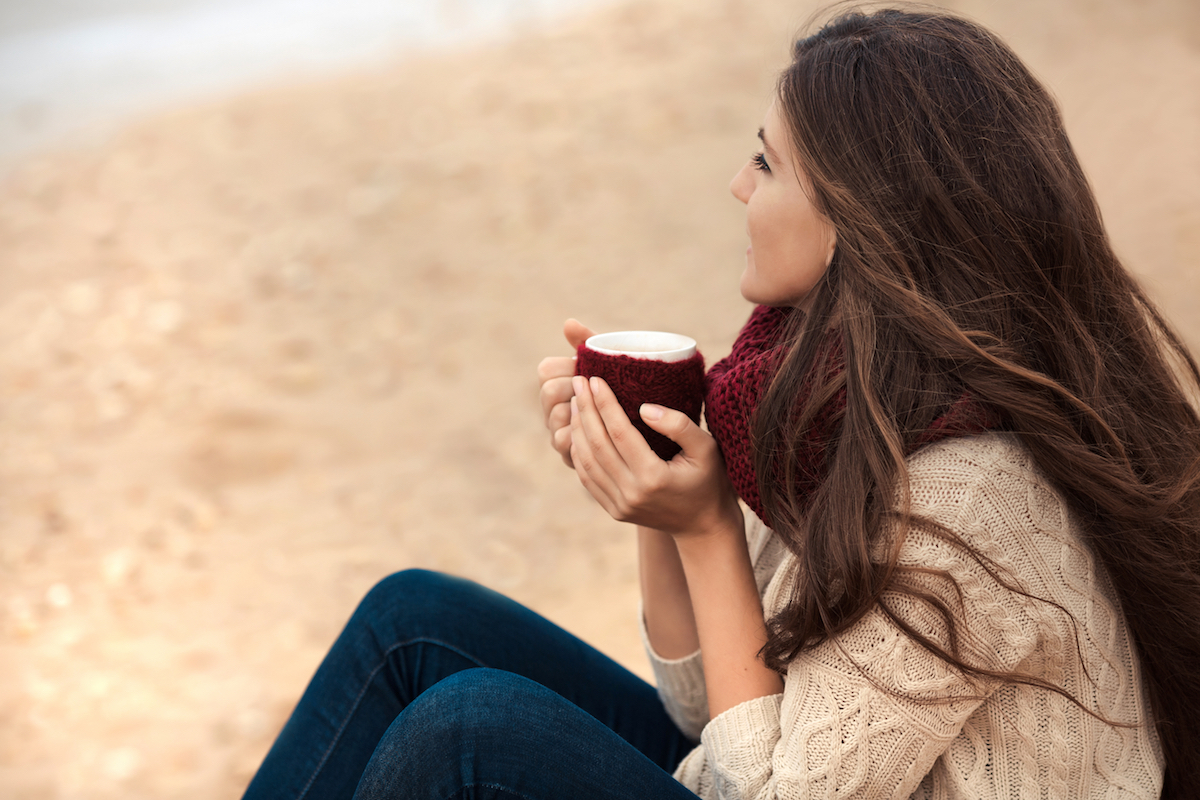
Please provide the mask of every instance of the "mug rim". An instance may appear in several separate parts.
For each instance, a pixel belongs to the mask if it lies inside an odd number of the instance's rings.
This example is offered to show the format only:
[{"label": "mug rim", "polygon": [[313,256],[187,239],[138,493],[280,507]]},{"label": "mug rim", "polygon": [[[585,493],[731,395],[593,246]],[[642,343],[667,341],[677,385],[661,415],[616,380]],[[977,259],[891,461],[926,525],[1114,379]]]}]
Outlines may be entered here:
[{"label": "mug rim", "polygon": [[[690,337],[672,332],[639,330],[637,331],[619,331],[597,334],[590,337],[584,343],[588,349],[606,355],[622,355],[640,359],[671,362],[685,360],[696,353],[696,341]],[[630,340],[650,341],[637,350],[622,349],[617,345]],[[647,350],[646,346],[655,346],[662,345],[659,349]]]}]

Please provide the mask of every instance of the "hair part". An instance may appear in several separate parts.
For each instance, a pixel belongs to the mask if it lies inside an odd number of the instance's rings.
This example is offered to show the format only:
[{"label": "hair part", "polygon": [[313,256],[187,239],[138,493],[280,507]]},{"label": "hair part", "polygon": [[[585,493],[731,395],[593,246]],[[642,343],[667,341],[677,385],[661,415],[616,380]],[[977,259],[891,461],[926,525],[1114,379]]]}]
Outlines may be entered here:
[{"label": "hair part", "polygon": [[[1200,371],[1186,347],[1117,259],[1053,99],[1006,45],[980,26],[941,11],[847,11],[797,45],[778,85],[778,103],[798,158],[810,180],[815,202],[837,229],[837,250],[804,318],[786,332],[791,346],[755,414],[752,430],[760,492],[778,533],[796,556],[797,595],[771,622],[764,660],[779,670],[803,650],[838,634],[882,602],[885,591],[907,591],[895,548],[886,563],[872,562],[870,549],[892,517],[889,499],[907,492],[906,458],[930,423],[965,391],[999,413],[1076,514],[1087,543],[1116,588],[1142,667],[1145,686],[1166,761],[1164,798],[1175,797],[1200,774],[1200,420],[1189,398],[1200,394]],[[846,408],[829,459],[829,476],[812,496],[798,497],[792,481],[805,428],[835,391],[845,388]],[[846,370],[799,408],[795,400],[821,356],[830,329],[840,336]],[[1045,685],[1020,674],[993,675],[962,660],[953,613],[942,607],[952,646],[946,652],[914,630],[904,632],[966,674]]]}]

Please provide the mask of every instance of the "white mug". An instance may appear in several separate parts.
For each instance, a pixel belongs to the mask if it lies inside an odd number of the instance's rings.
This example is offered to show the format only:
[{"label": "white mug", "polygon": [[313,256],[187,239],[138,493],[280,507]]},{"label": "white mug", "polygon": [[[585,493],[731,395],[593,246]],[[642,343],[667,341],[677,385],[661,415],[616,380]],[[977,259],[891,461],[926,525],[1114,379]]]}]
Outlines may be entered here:
[{"label": "white mug", "polygon": [[586,340],[585,345],[588,349],[607,355],[623,355],[635,358],[667,362],[684,361],[695,354],[697,345],[695,339],[679,334],[654,331],[620,331],[594,335]]}]

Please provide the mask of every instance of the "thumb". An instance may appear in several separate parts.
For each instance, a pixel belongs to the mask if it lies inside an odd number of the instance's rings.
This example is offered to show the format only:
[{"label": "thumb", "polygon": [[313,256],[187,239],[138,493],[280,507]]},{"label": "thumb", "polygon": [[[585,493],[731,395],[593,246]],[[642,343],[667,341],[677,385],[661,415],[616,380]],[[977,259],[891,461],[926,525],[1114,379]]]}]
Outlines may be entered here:
[{"label": "thumb", "polygon": [[686,455],[694,456],[696,448],[712,438],[683,412],[656,404],[644,403],[639,407],[639,414],[647,426],[670,439],[680,446]]},{"label": "thumb", "polygon": [[588,338],[595,334],[592,330],[573,318],[565,321],[563,328],[563,333],[571,347],[576,349]]}]

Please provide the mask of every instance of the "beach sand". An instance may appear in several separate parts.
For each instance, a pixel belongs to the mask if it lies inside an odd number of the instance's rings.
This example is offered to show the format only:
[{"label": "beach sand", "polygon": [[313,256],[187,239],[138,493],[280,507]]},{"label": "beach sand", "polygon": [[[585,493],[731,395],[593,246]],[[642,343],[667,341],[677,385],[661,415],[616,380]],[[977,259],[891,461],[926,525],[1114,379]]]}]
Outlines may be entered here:
[{"label": "beach sand", "polygon": [[[142,120],[88,149],[46,153],[23,161],[0,186],[0,794],[9,799],[238,797],[325,651],[363,593],[387,573],[414,566],[450,571],[511,594],[647,676],[635,628],[636,570],[631,532],[604,515],[550,449],[537,402],[536,364],[545,355],[566,353],[560,323],[573,315],[598,330],[650,327],[692,334],[710,362],[725,354],[750,308],[736,292],[746,243],[742,211],[726,184],[749,153],[789,41],[813,5],[775,0],[644,0],[483,48],[420,55],[371,73],[261,91]],[[1188,0],[1039,2],[953,3],[997,29],[1056,92],[1119,251],[1193,347],[1200,346],[1200,11]]]}]

